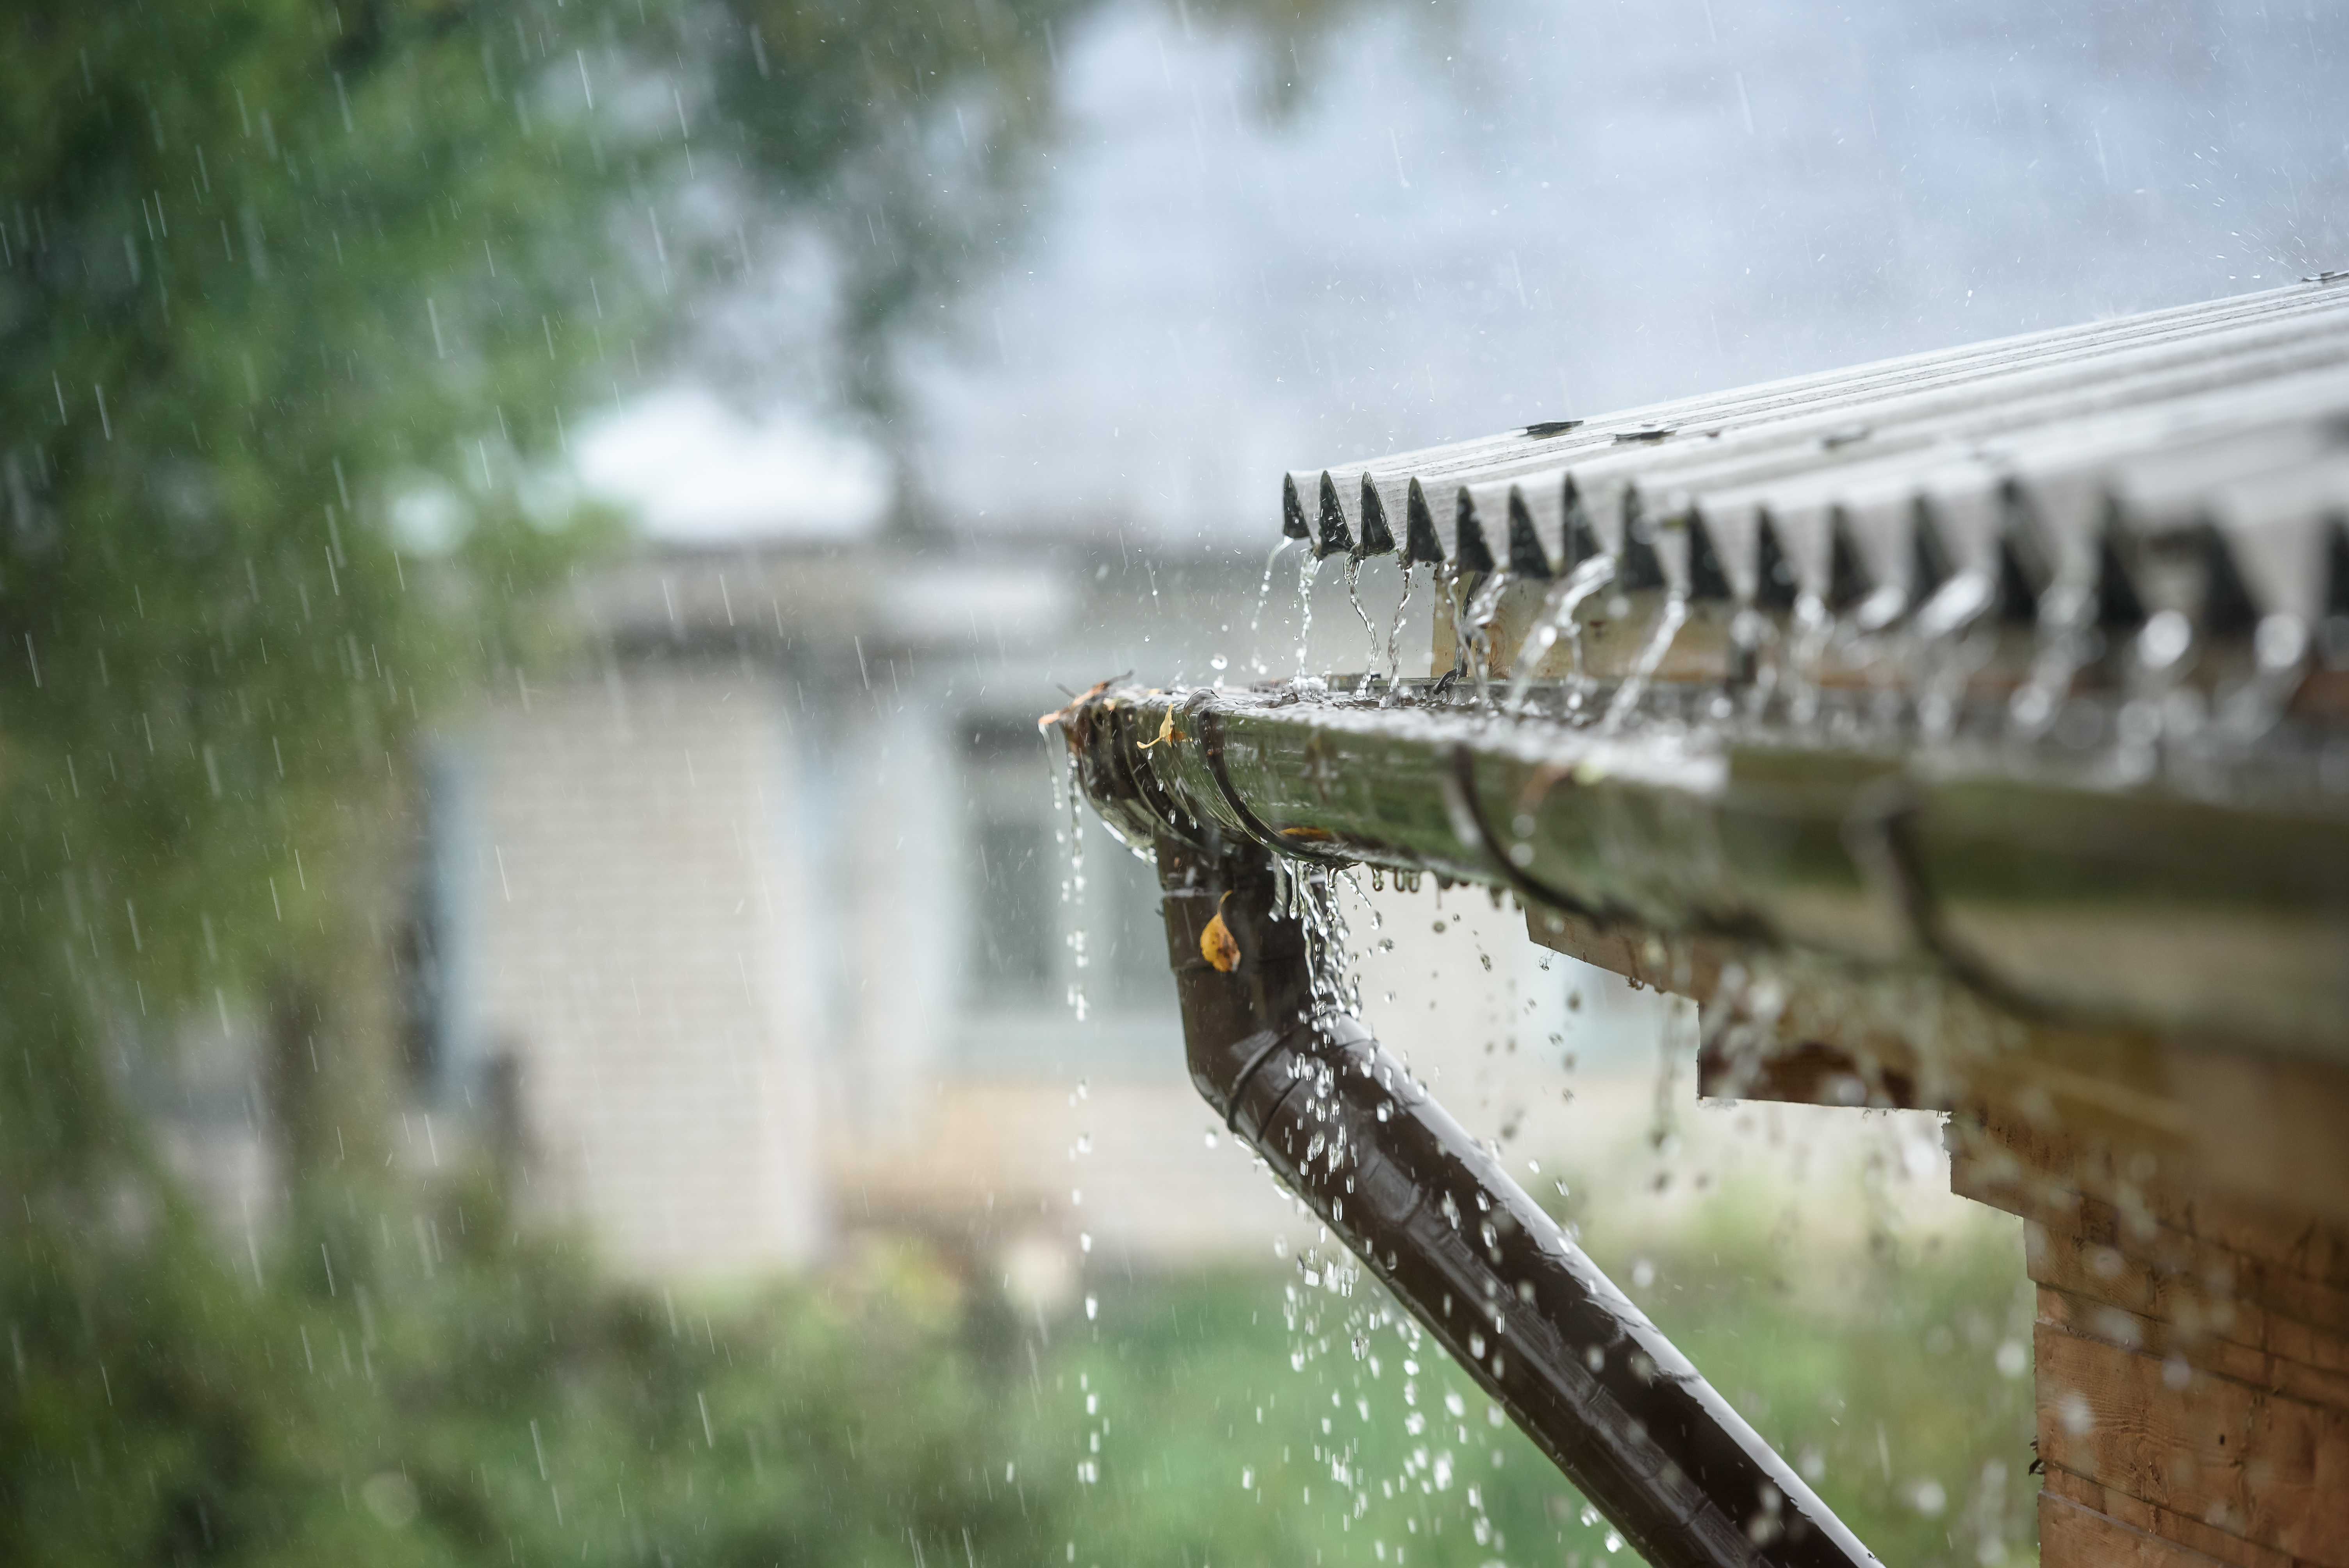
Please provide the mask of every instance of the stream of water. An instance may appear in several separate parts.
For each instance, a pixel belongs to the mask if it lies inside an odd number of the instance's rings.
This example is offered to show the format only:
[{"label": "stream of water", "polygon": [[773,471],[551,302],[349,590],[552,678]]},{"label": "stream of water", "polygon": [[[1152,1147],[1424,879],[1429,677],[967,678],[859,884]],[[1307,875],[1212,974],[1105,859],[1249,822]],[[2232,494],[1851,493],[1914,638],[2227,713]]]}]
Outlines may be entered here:
[{"label": "stream of water", "polygon": [[1396,699],[1396,685],[1399,681],[1402,658],[1401,636],[1406,610],[1409,604],[1413,580],[1413,564],[1406,560],[1402,564],[1402,588],[1388,635],[1388,645],[1390,657],[1389,676],[1389,688],[1384,700],[1390,707]]},{"label": "stream of water", "polygon": [[1677,593],[1667,598],[1631,671],[1619,687],[1599,725],[1602,733],[1614,733],[1637,711],[1648,686],[1688,618],[1687,600]]},{"label": "stream of water", "polygon": [[1611,554],[1599,554],[1583,562],[1548,590],[1540,615],[1517,651],[1504,706],[1510,711],[1521,711],[1537,668],[1562,635],[1568,643],[1570,691],[1577,698],[1585,681],[1579,622],[1576,618],[1581,605],[1615,578],[1616,562]]},{"label": "stream of water", "polygon": [[1507,588],[1516,581],[1515,574],[1506,571],[1495,571],[1471,594],[1465,612],[1466,627],[1465,639],[1479,707],[1490,707],[1491,626]]}]

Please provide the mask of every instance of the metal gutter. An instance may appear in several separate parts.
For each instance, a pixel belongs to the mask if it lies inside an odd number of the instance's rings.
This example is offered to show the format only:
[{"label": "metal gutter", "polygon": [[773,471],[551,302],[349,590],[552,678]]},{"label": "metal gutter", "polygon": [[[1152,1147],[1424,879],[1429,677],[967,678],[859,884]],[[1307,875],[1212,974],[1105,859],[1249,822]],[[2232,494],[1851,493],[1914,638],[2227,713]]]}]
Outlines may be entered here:
[{"label": "metal gutter", "polygon": [[[1388,694],[1300,696],[1297,689],[1097,692],[1075,709],[1089,794],[1135,844],[1190,825],[1309,862],[1372,864],[1510,890],[1532,911],[1555,910],[1597,924],[1808,952],[1860,965],[1951,976],[2021,1016],[2168,1030],[2305,1052],[2341,1054],[2349,994],[2349,815],[2337,797],[2268,785],[2267,799],[2224,802],[2154,786],[2116,787],[2089,765],[2020,771],[2006,754],[1906,754],[1896,748],[1741,743],[1723,733],[1607,734],[1483,712],[1470,695],[1415,682],[1390,707]],[[2147,975],[2148,943],[2158,940],[2159,970]]]}]

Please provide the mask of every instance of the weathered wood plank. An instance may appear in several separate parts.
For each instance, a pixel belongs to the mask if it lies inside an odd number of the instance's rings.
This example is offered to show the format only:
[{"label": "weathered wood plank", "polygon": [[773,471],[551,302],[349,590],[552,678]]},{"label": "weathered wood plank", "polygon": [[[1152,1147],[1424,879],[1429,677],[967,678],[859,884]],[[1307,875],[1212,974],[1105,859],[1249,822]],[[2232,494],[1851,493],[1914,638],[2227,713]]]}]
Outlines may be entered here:
[{"label": "weathered wood plank", "polygon": [[[2044,1493],[2103,1516],[2126,1528],[2203,1554],[2231,1568],[2298,1568],[2297,1561],[2288,1554],[2246,1541],[2054,1466],[2045,1470]],[[2042,1539],[2043,1562],[2049,1568],[2070,1568],[2066,1561],[2050,1556]]]},{"label": "weathered wood plank", "polygon": [[2150,1243],[2116,1245],[2034,1221],[2026,1222],[2026,1259],[2034,1282],[2162,1323],[2174,1347],[2187,1349],[2202,1339],[2222,1340],[2288,1359],[2331,1377],[2349,1378],[2349,1294],[2292,1276],[2206,1241],[2186,1238],[2165,1228]]},{"label": "weathered wood plank", "polygon": [[2040,1561],[2049,1568],[2234,1568],[2225,1559],[2216,1558],[2132,1528],[2044,1491],[2040,1502]]},{"label": "weathered wood plank", "polygon": [[[2329,1371],[2349,1371],[2349,1294],[2214,1243],[2128,1215],[2114,1205],[2075,1194],[2073,1207],[2049,1204],[2008,1211],[2023,1213],[2032,1227],[2026,1233],[2026,1255],[2034,1278],[2124,1305],[2148,1307],[2190,1332],[2222,1335]],[[2131,1259],[2142,1273],[2132,1276]]]},{"label": "weathered wood plank", "polygon": [[[1976,1201],[2112,1244],[2137,1212],[2186,1236],[2206,1238],[2280,1274],[2315,1282],[2349,1299],[2349,1225],[2282,1202],[2293,1189],[2273,1189],[2271,1203],[2248,1202],[2215,1191],[2190,1168],[2178,1170],[2155,1157],[2148,1167],[2140,1158],[2153,1150],[2087,1144],[2067,1121],[2035,1121],[2014,1106],[1991,1105],[1967,1126],[1951,1126],[1952,1190]],[[2063,1219],[2066,1208],[2082,1206],[2084,1192],[2106,1200],[2086,1219]],[[2238,1140],[2255,1140],[2267,1135],[2256,1119],[2228,1127]],[[2128,1214],[2110,1200],[2127,1198]],[[2348,1115],[2333,1127],[2349,1126]]]},{"label": "weathered wood plank", "polygon": [[[2089,1296],[2055,1289],[2043,1284],[2039,1290],[2038,1319],[2076,1334],[2164,1358],[2175,1356],[2191,1369],[2209,1372],[2261,1390],[2337,1410],[2349,1410],[2349,1377],[2259,1349],[2252,1345],[2202,1334],[2186,1335],[2174,1323],[2133,1313]],[[2256,1309],[2243,1308],[2243,1317],[2258,1318]]]},{"label": "weathered wood plank", "polygon": [[2280,1397],[2206,1372],[2179,1388],[2160,1358],[2093,1340],[2043,1321],[2036,1330],[2039,1451],[2045,1461],[2212,1527],[2328,1568],[2349,1568],[2349,1414]]}]

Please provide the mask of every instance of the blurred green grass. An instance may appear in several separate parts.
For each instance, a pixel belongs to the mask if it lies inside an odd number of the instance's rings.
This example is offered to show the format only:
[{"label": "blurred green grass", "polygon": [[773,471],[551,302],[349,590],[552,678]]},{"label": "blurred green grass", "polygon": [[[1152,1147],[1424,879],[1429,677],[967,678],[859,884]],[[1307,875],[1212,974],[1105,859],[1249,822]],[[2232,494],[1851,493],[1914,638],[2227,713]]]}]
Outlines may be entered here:
[{"label": "blurred green grass", "polygon": [[[266,1288],[194,1249],[118,1282],[85,1276],[73,1295],[17,1294],[8,1315],[21,1345],[86,1344],[87,1357],[23,1357],[0,1433],[0,1478],[27,1563],[666,1564],[1579,1564],[1623,1561],[1576,1493],[1374,1286],[1322,1248],[1267,1271],[1148,1276],[1093,1260],[1086,1307],[1023,1317],[972,1259],[914,1238],[862,1237],[822,1276],[698,1297],[601,1283],[573,1249],[516,1238],[490,1192],[450,1193],[406,1243],[342,1262],[331,1288],[281,1259]],[[1943,1236],[1800,1247],[1718,1199],[1671,1238],[1594,1238],[1595,1254],[1886,1562],[1914,1565],[2033,1562],[2029,1302],[2013,1222],[1990,1215]],[[37,1324],[29,1314],[69,1309],[80,1321]]]},{"label": "blurred green grass", "polygon": [[[1604,1522],[1585,1523],[1582,1499],[1515,1428],[1490,1426],[1490,1404],[1429,1345],[1409,1353],[1389,1301],[1359,1286],[1351,1301],[1254,1275],[1141,1282],[1103,1294],[1102,1331],[1054,1351],[1054,1399],[1067,1400],[1081,1367],[1112,1422],[1100,1494],[1077,1501],[1081,1563],[1392,1563],[1460,1564],[1633,1561],[1609,1550]],[[1616,1270],[1618,1279],[1885,1562],[1912,1564],[2033,1563],[2036,1480],[2030,1477],[2029,1300],[2013,1226],[1988,1221],[1952,1242],[1842,1257],[1780,1253],[1723,1222]],[[1829,1268],[1839,1277],[1796,1290],[1787,1270]],[[1350,1339],[1367,1327],[1370,1353],[1357,1361]],[[1450,1454],[1450,1484],[1442,1486],[1433,1458]],[[1285,1290],[1305,1304],[1290,1328]],[[1332,1480],[1333,1458],[1350,1472],[1350,1485]],[[1423,1431],[1405,1429],[1413,1411],[1427,1418]]]}]

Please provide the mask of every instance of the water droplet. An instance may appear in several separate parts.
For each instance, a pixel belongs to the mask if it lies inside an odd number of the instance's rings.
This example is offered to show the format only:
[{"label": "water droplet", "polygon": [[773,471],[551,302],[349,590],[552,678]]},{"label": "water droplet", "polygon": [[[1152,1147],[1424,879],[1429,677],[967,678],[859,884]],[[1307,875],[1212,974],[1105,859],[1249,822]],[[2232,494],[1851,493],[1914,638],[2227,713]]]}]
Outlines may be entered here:
[{"label": "water droplet", "polygon": [[1219,1135],[1216,1130],[1209,1128],[1204,1134],[1205,1148],[1212,1150],[1219,1146]]},{"label": "water droplet", "polygon": [[1089,1294],[1085,1298],[1085,1311],[1088,1320],[1096,1320],[1098,1314],[1098,1301],[1095,1295]]}]

